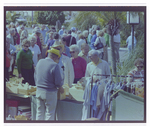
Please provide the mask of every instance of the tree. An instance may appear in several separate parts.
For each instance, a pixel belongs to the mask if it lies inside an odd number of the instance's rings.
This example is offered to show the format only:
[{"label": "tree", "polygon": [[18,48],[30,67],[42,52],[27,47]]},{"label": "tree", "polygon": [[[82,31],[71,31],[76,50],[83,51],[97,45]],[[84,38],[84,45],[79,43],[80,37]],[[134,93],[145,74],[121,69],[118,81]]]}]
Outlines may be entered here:
[{"label": "tree", "polygon": [[9,24],[11,22],[15,23],[17,18],[21,17],[20,16],[20,14],[15,14],[17,13],[13,11],[9,11],[7,12],[6,13],[6,20]]},{"label": "tree", "polygon": [[111,46],[110,50],[111,48],[111,59],[112,57],[111,61],[112,69],[112,74],[115,74],[116,76],[116,58],[114,50],[114,43],[113,36],[116,35],[116,32],[119,28],[120,24],[118,19],[113,19],[109,21],[107,25],[108,29],[107,27],[108,31],[109,37],[110,48]]},{"label": "tree", "polygon": [[63,24],[65,20],[65,16],[63,12],[61,11],[38,11],[38,13],[37,22],[41,24],[56,25],[56,21],[59,20],[61,24]]},{"label": "tree", "polygon": [[99,25],[99,22],[97,21],[99,21],[97,16],[95,16],[95,12],[87,11],[80,11],[82,12],[78,12],[74,19],[70,24],[69,28],[67,29],[69,29],[74,26],[75,28],[76,26],[79,30],[84,31],[82,30],[87,30],[93,26],[91,25]]}]

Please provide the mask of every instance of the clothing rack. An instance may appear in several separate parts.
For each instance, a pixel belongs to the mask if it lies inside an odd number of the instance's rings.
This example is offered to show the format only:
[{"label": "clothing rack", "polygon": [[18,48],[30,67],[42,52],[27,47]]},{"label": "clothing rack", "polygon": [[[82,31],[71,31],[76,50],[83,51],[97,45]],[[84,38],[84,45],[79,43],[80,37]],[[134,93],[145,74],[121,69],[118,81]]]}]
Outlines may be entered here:
[{"label": "clothing rack", "polygon": [[[120,75],[105,75],[99,74],[95,74],[93,75],[100,76],[106,76],[119,77],[131,77],[135,78],[133,77],[140,78],[145,78],[140,76],[141,77],[133,76],[126,75],[128,76]],[[92,77],[93,77],[93,76],[92,75]]]},{"label": "clothing rack", "polygon": [[[98,76],[102,76],[115,77],[125,77],[125,78],[130,77],[133,78],[131,77],[135,78],[133,77],[138,78],[145,78],[141,76],[139,77],[135,76],[131,76],[127,75],[126,76],[122,75],[106,75],[98,74],[94,74],[92,75],[91,86],[91,91],[93,87],[93,76],[96,76],[94,75]],[[91,108],[92,108],[90,104],[90,117],[91,115]]]}]

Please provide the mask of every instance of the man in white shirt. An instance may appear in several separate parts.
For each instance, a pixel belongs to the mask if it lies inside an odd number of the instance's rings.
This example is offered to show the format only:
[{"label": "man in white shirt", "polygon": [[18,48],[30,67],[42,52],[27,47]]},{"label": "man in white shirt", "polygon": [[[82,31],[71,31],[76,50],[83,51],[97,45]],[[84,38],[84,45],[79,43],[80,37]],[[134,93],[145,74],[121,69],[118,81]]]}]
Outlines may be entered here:
[{"label": "man in white shirt", "polygon": [[116,62],[119,62],[119,54],[120,42],[121,42],[120,37],[120,30],[118,29],[117,28],[116,35],[115,34],[113,38],[114,40],[114,49],[116,57]]},{"label": "man in white shirt", "polygon": [[93,75],[93,82],[95,82],[99,80],[107,78],[109,76],[96,76],[96,74],[105,75],[109,75],[111,74],[109,66],[107,62],[103,60],[102,61],[99,57],[99,51],[95,50],[91,50],[90,52],[89,50],[88,56],[91,60],[91,62],[87,64],[86,70],[85,77],[92,77]]},{"label": "man in white shirt", "polygon": [[76,38],[76,43],[79,39],[79,38],[77,34],[76,33],[76,29],[77,28],[73,27],[71,29],[72,32],[71,35]]},{"label": "man in white shirt", "polygon": [[[127,39],[126,42],[128,46],[128,55],[130,55],[132,48],[132,31],[131,34]],[[134,32],[134,46],[133,44],[134,48],[135,48],[137,41],[135,37],[135,30]]]}]

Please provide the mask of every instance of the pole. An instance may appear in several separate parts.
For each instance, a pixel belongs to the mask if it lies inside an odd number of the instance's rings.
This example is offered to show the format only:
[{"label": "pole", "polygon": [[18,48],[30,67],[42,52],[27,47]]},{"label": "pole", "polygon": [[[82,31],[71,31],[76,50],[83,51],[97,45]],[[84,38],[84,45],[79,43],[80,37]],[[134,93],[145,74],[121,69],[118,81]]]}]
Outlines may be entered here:
[{"label": "pole", "polygon": [[134,48],[134,25],[132,23],[132,51]]},{"label": "pole", "polygon": [[32,12],[32,26],[33,24],[33,10]]},{"label": "pole", "polygon": [[[92,91],[93,86],[93,76],[92,74],[91,86],[91,90]],[[92,111],[91,113],[92,109],[92,106],[90,104],[90,118],[92,115]],[[93,94],[91,93],[93,92],[90,93]]]},{"label": "pole", "polygon": [[113,35],[109,35],[109,41],[110,45],[111,49],[110,47],[111,51],[111,62],[112,70],[112,74],[114,74],[115,76],[116,72],[116,57],[114,48]]}]

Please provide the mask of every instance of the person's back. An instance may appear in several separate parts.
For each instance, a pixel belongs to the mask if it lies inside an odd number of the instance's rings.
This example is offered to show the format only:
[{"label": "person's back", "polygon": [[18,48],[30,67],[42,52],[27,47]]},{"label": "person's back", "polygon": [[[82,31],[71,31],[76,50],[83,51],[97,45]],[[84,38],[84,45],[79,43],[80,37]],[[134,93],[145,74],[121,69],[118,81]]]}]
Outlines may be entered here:
[{"label": "person's back", "polygon": [[[126,43],[128,44],[128,48],[130,46],[132,46],[132,36],[131,35],[127,38]],[[134,47],[136,44],[136,39],[134,35]]]},{"label": "person's back", "polygon": [[[37,88],[40,89],[48,91],[56,91],[58,86],[59,87],[61,86],[63,82],[62,83],[62,78],[60,74],[60,72],[59,65],[53,61],[53,60],[49,58],[44,58],[46,59],[42,59],[37,63],[35,75],[35,80]],[[57,81],[56,79],[57,77]]]},{"label": "person's back", "polygon": [[75,37],[71,36],[73,35],[69,35],[63,38],[67,39],[66,40],[66,44],[69,48],[70,45],[76,44],[76,40]]}]

